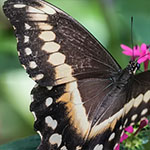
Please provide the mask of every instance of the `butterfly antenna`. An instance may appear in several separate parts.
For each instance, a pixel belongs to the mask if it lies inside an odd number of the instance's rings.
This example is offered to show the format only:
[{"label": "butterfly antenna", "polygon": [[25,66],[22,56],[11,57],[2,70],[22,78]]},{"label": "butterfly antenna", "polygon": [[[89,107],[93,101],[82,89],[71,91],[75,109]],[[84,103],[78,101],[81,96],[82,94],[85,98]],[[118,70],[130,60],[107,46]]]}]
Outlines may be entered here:
[{"label": "butterfly antenna", "polygon": [[133,49],[133,15],[131,18],[131,43]]},{"label": "butterfly antenna", "polygon": [[[131,40],[132,50],[133,48],[133,44],[134,46],[133,39],[133,15],[131,18]],[[131,52],[133,52],[132,54],[132,58],[134,61],[134,50]]]}]

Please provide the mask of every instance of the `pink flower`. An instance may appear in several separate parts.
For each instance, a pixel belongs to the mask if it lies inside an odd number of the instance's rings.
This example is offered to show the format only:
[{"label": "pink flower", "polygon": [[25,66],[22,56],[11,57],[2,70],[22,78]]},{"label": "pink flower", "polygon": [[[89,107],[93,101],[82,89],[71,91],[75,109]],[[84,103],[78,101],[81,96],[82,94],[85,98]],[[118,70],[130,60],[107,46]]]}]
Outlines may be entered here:
[{"label": "pink flower", "polygon": [[[141,121],[139,127],[134,134],[134,136],[143,128],[148,124],[148,120],[146,117],[145,119]],[[121,137],[120,140],[120,141],[116,146],[114,150],[120,150],[120,143],[121,143],[128,138],[128,135],[124,132]],[[133,127],[132,126],[129,126],[123,130],[129,133],[133,133],[134,131]]]},{"label": "pink flower", "polygon": [[148,46],[144,43],[142,44],[140,45],[142,46],[134,46],[133,49],[123,44],[121,44],[121,49],[122,47],[123,51],[122,53],[126,55],[131,56],[131,60],[133,60],[137,59],[137,61],[139,64],[144,63],[144,69],[145,71],[148,70],[148,65],[150,58],[150,52],[149,50],[150,46]]},{"label": "pink flower", "polygon": [[[121,137],[120,139],[120,143],[121,143],[128,138],[128,135],[124,132]],[[123,130],[130,133],[134,133],[132,132],[134,131],[132,126],[129,126]],[[120,144],[117,144],[114,150],[120,150]]]},{"label": "pink flower", "polygon": [[129,126],[125,128],[125,131],[131,133],[133,133],[134,130],[132,126]]}]

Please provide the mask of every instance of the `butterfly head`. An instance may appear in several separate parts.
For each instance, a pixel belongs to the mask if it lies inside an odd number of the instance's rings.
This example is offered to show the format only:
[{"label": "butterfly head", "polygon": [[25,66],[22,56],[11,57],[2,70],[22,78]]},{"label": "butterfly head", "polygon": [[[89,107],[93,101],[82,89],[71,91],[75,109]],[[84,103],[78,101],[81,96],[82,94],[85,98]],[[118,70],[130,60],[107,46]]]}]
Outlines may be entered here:
[{"label": "butterfly head", "polygon": [[129,63],[128,68],[129,70],[129,74],[135,74],[137,70],[141,69],[140,68],[140,64],[136,61],[132,61],[132,59]]}]

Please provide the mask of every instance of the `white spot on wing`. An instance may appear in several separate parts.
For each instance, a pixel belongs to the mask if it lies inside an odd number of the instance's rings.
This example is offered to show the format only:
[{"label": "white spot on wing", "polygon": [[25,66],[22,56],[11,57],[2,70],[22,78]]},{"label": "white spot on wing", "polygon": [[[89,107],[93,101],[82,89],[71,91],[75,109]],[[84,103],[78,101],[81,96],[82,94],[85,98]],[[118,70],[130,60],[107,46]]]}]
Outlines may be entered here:
[{"label": "white spot on wing", "polygon": [[143,98],[145,103],[148,103],[150,99],[150,90],[149,90],[144,94],[144,98]]},{"label": "white spot on wing", "polygon": [[25,29],[28,30],[32,27],[28,24],[26,23],[25,23]]},{"label": "white spot on wing", "polygon": [[136,121],[134,120],[139,116],[136,114],[134,114],[131,118],[132,121]]},{"label": "white spot on wing", "polygon": [[39,7],[39,9],[40,9],[46,13],[52,15],[56,13],[56,11],[49,5],[41,3],[42,7]]},{"label": "white spot on wing", "polygon": [[41,80],[44,76],[44,74],[39,74],[37,75],[31,79],[35,80]]},{"label": "white spot on wing", "polygon": [[27,14],[29,22],[30,21],[47,21],[48,17],[48,15],[44,14]]},{"label": "white spot on wing", "polygon": [[54,87],[50,86],[45,87],[49,90],[53,90],[51,89]]},{"label": "white spot on wing", "polygon": [[139,96],[135,98],[134,103],[134,107],[138,108],[137,107],[141,104],[143,98],[143,94],[140,94]]},{"label": "white spot on wing", "polygon": [[68,150],[66,146],[63,146],[63,148],[62,146],[60,150]]},{"label": "white spot on wing", "polygon": [[81,146],[77,146],[76,149],[77,150],[81,150],[82,147]]},{"label": "white spot on wing", "polygon": [[73,70],[71,66],[66,64],[62,64],[64,65],[61,65],[57,67],[55,67],[55,71],[56,73],[55,78],[58,79],[65,77],[67,77],[71,76],[72,78],[72,74]]},{"label": "white spot on wing", "polygon": [[36,8],[29,6],[28,5],[28,9],[26,11],[29,13],[39,13],[44,14],[44,12]]},{"label": "white spot on wing", "polygon": [[24,4],[16,4],[15,3],[14,8],[23,8],[27,6]]},{"label": "white spot on wing", "polygon": [[54,119],[50,116],[47,116],[45,119],[45,123],[46,123],[48,127],[52,128],[54,131],[56,129],[57,125],[58,124],[56,120],[52,120]]},{"label": "white spot on wing", "polygon": [[103,145],[101,144],[99,145],[98,143],[94,148],[93,150],[103,150]]},{"label": "white spot on wing", "polygon": [[31,49],[29,48],[25,48],[25,54],[27,55],[31,55],[32,53]]},{"label": "white spot on wing", "polygon": [[20,52],[18,51],[17,50],[18,56],[20,56]]},{"label": "white spot on wing", "polygon": [[52,135],[51,136],[49,139],[50,144],[55,145],[53,144],[57,144],[58,148],[61,144],[62,140],[62,136],[57,133],[56,133]]},{"label": "white spot on wing", "polygon": [[53,99],[50,97],[48,97],[45,102],[45,104],[48,108],[53,102]]},{"label": "white spot on wing", "polygon": [[29,36],[24,36],[24,43],[30,42],[29,41]]},{"label": "white spot on wing", "polygon": [[48,53],[52,53],[56,52],[60,49],[60,45],[54,42],[46,42],[42,47],[41,49],[47,52]]},{"label": "white spot on wing", "polygon": [[109,141],[113,140],[115,137],[115,133],[113,132],[110,136],[108,140]]},{"label": "white spot on wing", "polygon": [[44,41],[51,41],[55,40],[56,36],[54,33],[55,32],[49,31],[43,31],[39,34],[39,38],[40,38]]},{"label": "white spot on wing", "polygon": [[148,109],[146,108],[142,110],[141,115],[145,115],[148,111]]},{"label": "white spot on wing", "polygon": [[122,125],[120,125],[119,130],[122,130],[123,129]]},{"label": "white spot on wing", "polygon": [[13,29],[16,30],[16,28],[13,24]]},{"label": "white spot on wing", "polygon": [[38,27],[40,30],[50,30],[54,27],[50,25],[51,24],[40,22],[36,23],[38,24],[35,23]]},{"label": "white spot on wing", "polygon": [[37,66],[37,65],[34,61],[30,61],[32,62],[29,62],[29,66],[31,69],[35,69]]},{"label": "white spot on wing", "polygon": [[62,64],[64,64],[66,57],[66,56],[61,53],[57,52],[58,53],[54,53],[50,55],[48,60],[46,61],[48,62],[55,66]]},{"label": "white spot on wing", "polygon": [[123,126],[126,127],[127,121],[128,123],[128,118],[126,118],[126,119]]},{"label": "white spot on wing", "polygon": [[130,111],[133,106],[135,99],[134,98],[132,99],[126,104],[125,104],[124,108],[125,110],[125,114],[126,114]]}]

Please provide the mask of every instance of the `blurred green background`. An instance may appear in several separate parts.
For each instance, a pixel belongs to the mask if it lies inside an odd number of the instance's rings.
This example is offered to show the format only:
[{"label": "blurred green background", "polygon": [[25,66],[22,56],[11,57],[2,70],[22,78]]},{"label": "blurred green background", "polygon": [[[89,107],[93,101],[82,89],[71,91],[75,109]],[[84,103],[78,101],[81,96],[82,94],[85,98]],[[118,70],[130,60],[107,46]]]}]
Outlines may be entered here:
[{"label": "blurred green background", "polygon": [[[134,17],[133,36],[134,44],[140,44],[143,42],[150,45],[150,0],[84,0],[50,0],[48,1],[65,11],[76,19],[88,29],[109,51],[122,67],[125,67],[128,63],[129,58],[121,53],[122,51],[119,44],[125,44],[131,46],[131,37],[130,39],[131,24],[130,20],[132,15]],[[7,19],[3,14],[2,7],[4,0],[0,0],[0,144],[8,143],[8,141],[19,139],[19,138],[35,134],[33,127],[33,117],[29,111],[30,99],[30,92],[33,86],[34,86],[34,82],[30,79],[21,66],[18,60],[16,48],[16,40],[13,33],[12,27],[9,23]],[[147,150],[149,150],[150,145],[146,144]]]}]

